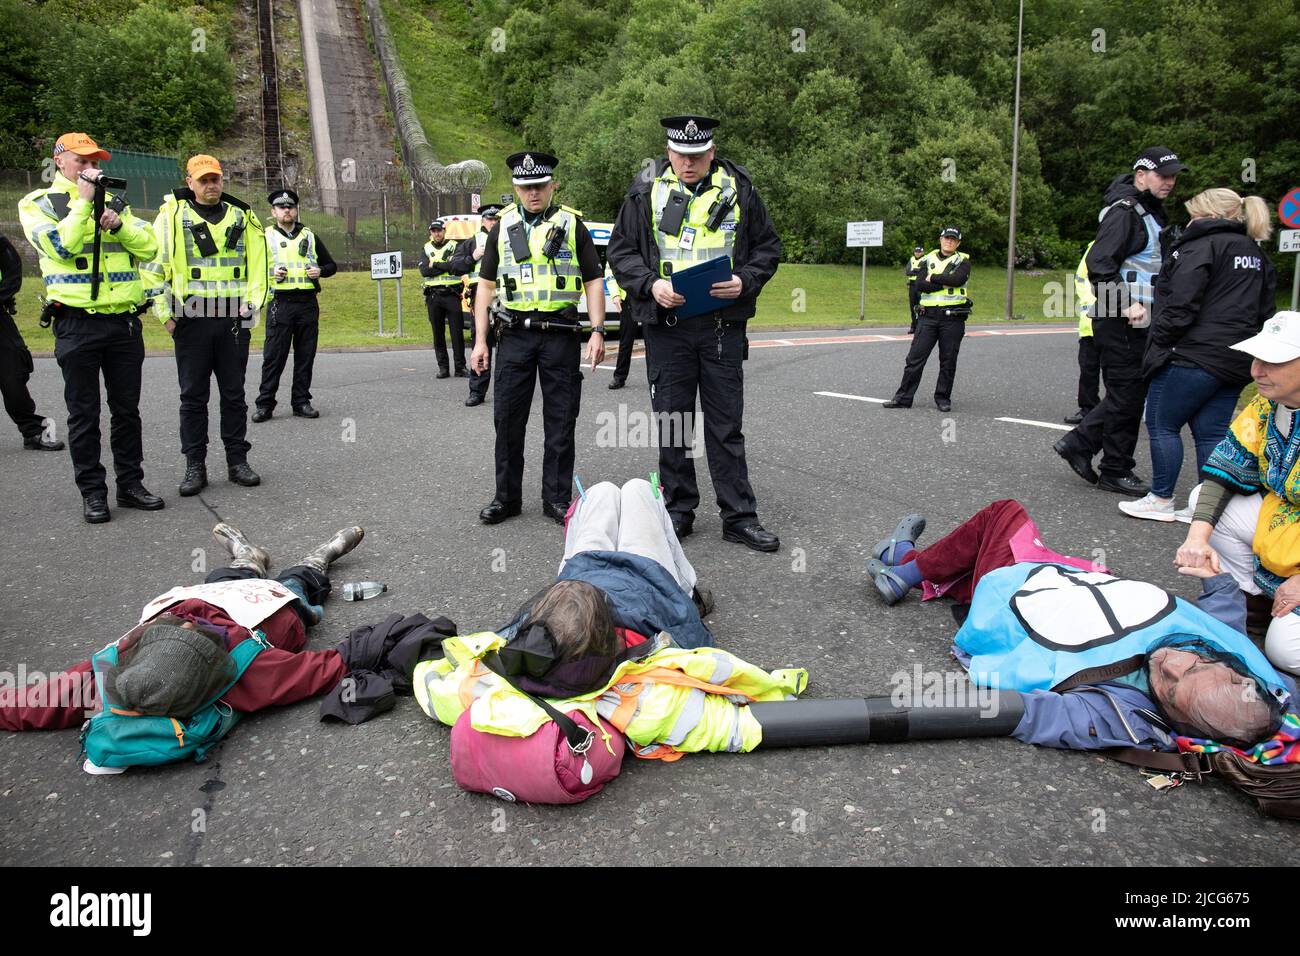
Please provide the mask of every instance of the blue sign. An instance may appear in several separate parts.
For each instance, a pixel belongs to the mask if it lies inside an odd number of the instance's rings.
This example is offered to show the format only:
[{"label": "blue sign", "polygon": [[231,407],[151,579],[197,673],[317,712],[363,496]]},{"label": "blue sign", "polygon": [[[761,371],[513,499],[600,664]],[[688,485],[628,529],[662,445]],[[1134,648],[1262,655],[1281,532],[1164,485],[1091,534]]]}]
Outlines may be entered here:
[{"label": "blue sign", "polygon": [[1300,187],[1294,188],[1283,197],[1278,207],[1278,213],[1282,222],[1290,228],[1300,228]]}]

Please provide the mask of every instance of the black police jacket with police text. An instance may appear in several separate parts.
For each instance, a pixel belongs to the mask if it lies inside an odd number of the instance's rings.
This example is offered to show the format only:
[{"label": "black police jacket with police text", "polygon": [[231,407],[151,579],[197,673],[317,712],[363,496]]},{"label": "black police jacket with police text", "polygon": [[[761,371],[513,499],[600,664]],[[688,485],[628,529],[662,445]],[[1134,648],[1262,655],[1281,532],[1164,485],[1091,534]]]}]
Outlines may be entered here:
[{"label": "black police jacket with police text", "polygon": [[1250,356],[1230,347],[1256,334],[1275,309],[1276,273],[1271,261],[1239,221],[1206,218],[1193,220],[1173,245],[1156,280],[1153,317],[1143,361],[1143,375],[1152,375],[1171,360],[1190,361],[1229,385],[1244,387],[1250,380]]},{"label": "black police jacket with police text", "polygon": [[[666,156],[657,162],[653,177],[638,176],[630,188],[611,233],[607,256],[614,277],[628,295],[623,307],[628,318],[647,324],[658,324],[662,312],[651,294],[651,286],[659,277],[659,251],[652,232],[650,197],[654,181],[669,166]],[[742,294],[734,303],[722,310],[722,319],[729,321],[746,321],[754,315],[756,299],[763,286],[776,272],[783,247],[764,205],[744,168],[727,160],[716,160],[736,180],[740,222],[733,250],[733,274],[742,280]]]}]

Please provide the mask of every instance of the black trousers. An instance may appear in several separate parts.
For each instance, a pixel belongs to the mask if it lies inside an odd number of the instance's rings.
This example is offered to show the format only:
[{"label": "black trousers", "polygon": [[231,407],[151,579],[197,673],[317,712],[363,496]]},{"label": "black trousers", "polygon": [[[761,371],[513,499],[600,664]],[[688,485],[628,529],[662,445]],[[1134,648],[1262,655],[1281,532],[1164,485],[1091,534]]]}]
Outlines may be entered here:
[{"label": "black trousers", "polygon": [[620,314],[620,323],[619,346],[613,380],[625,383],[629,375],[634,344],[638,336],[640,324]]},{"label": "black trousers", "polygon": [[961,343],[965,333],[965,320],[954,318],[937,318],[921,315],[918,319],[916,331],[906,358],[902,380],[893,400],[908,405],[912,403],[928,359],[936,344],[938,344],[940,367],[934,395],[936,400],[950,400]]},{"label": "black trousers", "polygon": [[1102,451],[1099,472],[1116,478],[1131,473],[1135,464],[1133,456],[1139,436],[1147,386],[1141,370],[1147,337],[1146,329],[1132,329],[1124,319],[1095,319],[1093,338],[1098,349],[1105,394],[1101,401],[1066,437],[1068,445],[1091,456]]},{"label": "black trousers", "polygon": [[[488,349],[488,367],[484,372],[478,373],[471,368],[468,373],[469,387],[469,393],[482,399],[486,398],[491,378],[491,372],[492,352],[495,344],[490,330],[487,341]],[[476,325],[471,311],[469,326],[470,338],[469,345],[471,352],[477,343]],[[477,285],[475,285],[475,294],[477,294]]]},{"label": "black trousers", "polygon": [[724,323],[705,317],[678,320],[673,327],[662,323],[644,325],[652,406],[659,423],[659,467],[667,511],[680,515],[692,514],[700,502],[694,459],[690,455],[697,422],[696,407],[697,393],[703,416],[704,445],[723,526],[734,527],[756,519],[756,500],[748,475],[743,431],[743,365],[746,349],[745,323]]},{"label": "black trousers", "polygon": [[208,441],[208,408],[212,376],[216,377],[220,403],[220,431],[228,466],[246,462],[251,444],[246,440],[247,424],[247,406],[244,391],[246,369],[249,352],[250,330],[240,329],[235,333],[235,319],[208,317],[182,317],[175,328],[174,341],[180,391],[180,434],[182,451],[188,461],[205,461]]},{"label": "black trousers", "polygon": [[1079,337],[1078,358],[1079,371],[1078,394],[1078,407],[1086,413],[1100,403],[1100,377],[1101,369],[1099,352],[1094,336]]},{"label": "black trousers", "polygon": [[77,485],[83,496],[107,491],[105,468],[100,463],[101,438],[100,423],[100,374],[110,412],[110,441],[118,490],[141,484],[143,452],[139,405],[144,347],[140,318],[129,312],[114,315],[62,315],[54,321],[55,353],[65,381],[65,399],[68,411],[68,441]]},{"label": "black trousers", "polygon": [[916,287],[915,282],[908,282],[909,309],[910,313],[910,326],[909,333],[914,334],[917,326],[920,294]]},{"label": "black trousers", "polygon": [[460,295],[461,287],[457,285],[445,288],[436,288],[425,295],[428,317],[433,330],[435,355],[440,372],[447,372],[449,367],[446,340],[446,327],[451,327],[453,351],[452,356],[455,370],[460,371],[465,369],[464,321]]},{"label": "black trousers", "polygon": [[541,384],[544,436],[541,499],[566,507],[571,499],[575,452],[575,425],[578,417],[583,376],[579,367],[582,352],[577,334],[534,330],[505,330],[498,345],[494,396],[496,499],[508,503],[522,500],[525,433],[537,378]]},{"label": "black trousers", "polygon": [[292,346],[294,362],[291,396],[291,407],[296,410],[309,403],[311,399],[310,388],[318,342],[319,320],[319,307],[315,294],[309,298],[293,299],[272,298],[268,310],[266,336],[263,350],[261,384],[256,404],[259,409],[273,410],[277,404],[276,397],[282,375]]},{"label": "black trousers", "polygon": [[18,330],[13,319],[4,309],[0,307],[0,394],[6,412],[13,421],[24,439],[37,438],[44,432],[43,418],[36,413],[35,404],[26,385],[34,369],[33,358]]}]

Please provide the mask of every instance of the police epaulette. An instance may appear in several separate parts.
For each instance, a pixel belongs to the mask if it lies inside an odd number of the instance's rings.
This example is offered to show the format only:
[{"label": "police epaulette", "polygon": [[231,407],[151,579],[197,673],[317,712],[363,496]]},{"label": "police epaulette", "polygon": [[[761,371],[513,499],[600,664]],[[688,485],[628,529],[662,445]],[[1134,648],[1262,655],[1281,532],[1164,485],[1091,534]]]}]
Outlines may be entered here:
[{"label": "police epaulette", "polygon": [[244,201],[223,192],[221,196],[221,201],[229,204],[246,212],[252,212],[251,207]]},{"label": "police epaulette", "polygon": [[581,211],[560,203],[559,208],[563,211],[567,212],[577,218],[582,218],[583,214]]}]

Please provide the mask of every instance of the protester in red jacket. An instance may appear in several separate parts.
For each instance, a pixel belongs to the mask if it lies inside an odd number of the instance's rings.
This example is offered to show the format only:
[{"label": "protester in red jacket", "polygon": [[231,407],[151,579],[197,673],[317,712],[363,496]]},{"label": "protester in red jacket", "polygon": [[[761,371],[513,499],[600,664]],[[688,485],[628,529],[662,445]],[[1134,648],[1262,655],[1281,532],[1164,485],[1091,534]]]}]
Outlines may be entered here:
[{"label": "protester in red jacket", "polygon": [[[306,627],[321,621],[321,606],[332,588],[327,573],[331,563],[355,548],[365,534],[361,527],[346,528],[272,580],[267,578],[270,556],[264,548],[252,545],[234,526],[222,522],[213,529],[213,537],[232,555],[231,565],[212,571],[202,585],[176,587],[146,604],[139,623],[128,634],[135,638],[158,623],[198,629],[218,638],[227,651],[258,633],[271,646],[257,655],[239,680],[222,698],[234,710],[247,713],[316,696],[337,686],[350,670],[339,650],[306,651]],[[0,686],[0,729],[13,731],[78,728],[96,708],[95,682],[88,659],[44,680],[27,686]]]}]

